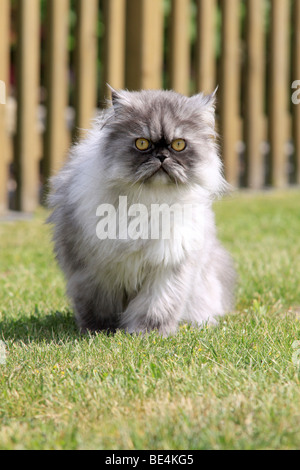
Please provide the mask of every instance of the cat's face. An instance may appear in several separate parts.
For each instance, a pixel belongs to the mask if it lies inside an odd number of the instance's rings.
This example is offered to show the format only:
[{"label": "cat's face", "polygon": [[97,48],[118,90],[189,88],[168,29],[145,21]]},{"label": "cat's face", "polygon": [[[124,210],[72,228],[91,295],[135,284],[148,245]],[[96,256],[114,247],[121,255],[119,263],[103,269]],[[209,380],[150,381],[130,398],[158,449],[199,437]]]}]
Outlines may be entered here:
[{"label": "cat's face", "polygon": [[218,192],[224,181],[221,175],[221,163],[216,151],[214,124],[214,97],[200,94],[190,98],[183,96],[171,91],[143,91],[139,92],[113,91],[112,95],[113,105],[105,126],[107,134],[105,145],[105,154],[108,177],[117,183],[157,185],[177,185],[199,184],[204,188],[209,189],[213,192]]}]

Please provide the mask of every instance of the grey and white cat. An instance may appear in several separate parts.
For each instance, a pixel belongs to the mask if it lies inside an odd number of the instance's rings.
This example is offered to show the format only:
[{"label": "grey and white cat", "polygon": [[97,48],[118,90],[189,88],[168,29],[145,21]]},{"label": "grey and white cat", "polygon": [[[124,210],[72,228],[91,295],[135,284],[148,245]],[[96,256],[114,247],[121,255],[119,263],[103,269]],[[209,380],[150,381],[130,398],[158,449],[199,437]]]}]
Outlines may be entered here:
[{"label": "grey and white cat", "polygon": [[[180,322],[187,322],[200,326],[207,322],[215,323],[217,317],[232,309],[235,273],[230,256],[218,241],[212,208],[213,199],[223,193],[227,186],[222,174],[222,166],[215,141],[214,95],[199,94],[189,98],[171,91],[147,91],[133,92],[112,90],[112,104],[95,123],[85,139],[73,147],[66,165],[52,181],[49,203],[53,211],[49,220],[53,225],[56,257],[67,279],[67,290],[73,304],[79,326],[84,331],[124,329],[130,333],[146,332],[155,329],[165,336],[175,332]],[[149,223],[152,204],[172,206],[179,209],[188,204],[198,208],[175,227],[175,216],[171,221],[171,234],[170,239],[145,237],[120,237],[101,239],[96,234],[98,221],[97,208],[102,204],[109,204],[118,215],[120,196],[126,197],[128,207],[138,203],[149,209]]]}]

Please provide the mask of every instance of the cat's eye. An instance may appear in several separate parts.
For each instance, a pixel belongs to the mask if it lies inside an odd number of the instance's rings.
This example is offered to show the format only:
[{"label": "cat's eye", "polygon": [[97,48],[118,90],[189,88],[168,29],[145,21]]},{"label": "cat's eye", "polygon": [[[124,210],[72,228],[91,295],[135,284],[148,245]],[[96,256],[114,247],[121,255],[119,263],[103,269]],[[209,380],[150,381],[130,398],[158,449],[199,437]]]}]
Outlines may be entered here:
[{"label": "cat's eye", "polygon": [[150,141],[148,139],[142,138],[140,138],[135,141],[136,148],[141,151],[145,151],[145,150],[149,149],[150,145]]},{"label": "cat's eye", "polygon": [[179,152],[183,151],[186,147],[186,143],[185,140],[181,139],[175,139],[171,144],[172,149],[178,152]]}]

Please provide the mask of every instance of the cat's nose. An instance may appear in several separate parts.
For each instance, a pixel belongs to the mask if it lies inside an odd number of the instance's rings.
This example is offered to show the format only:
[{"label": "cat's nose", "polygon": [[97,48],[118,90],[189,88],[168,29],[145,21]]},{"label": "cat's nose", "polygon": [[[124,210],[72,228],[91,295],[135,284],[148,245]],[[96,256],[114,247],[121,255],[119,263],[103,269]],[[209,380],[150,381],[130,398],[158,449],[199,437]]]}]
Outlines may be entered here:
[{"label": "cat's nose", "polygon": [[167,157],[164,155],[156,155],[155,157],[159,159],[161,162],[162,164],[163,162]]}]

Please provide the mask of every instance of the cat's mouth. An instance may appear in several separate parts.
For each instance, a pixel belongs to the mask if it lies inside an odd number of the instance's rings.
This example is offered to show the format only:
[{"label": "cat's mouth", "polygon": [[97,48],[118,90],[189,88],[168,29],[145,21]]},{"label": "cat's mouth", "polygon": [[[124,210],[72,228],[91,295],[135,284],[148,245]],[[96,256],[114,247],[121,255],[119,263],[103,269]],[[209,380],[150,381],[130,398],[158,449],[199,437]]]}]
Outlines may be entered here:
[{"label": "cat's mouth", "polygon": [[154,161],[148,161],[141,165],[139,169],[137,174],[137,178],[136,182],[159,182],[163,184],[183,184],[187,182],[186,172],[183,167],[177,164],[166,159],[166,160],[162,162]]},{"label": "cat's mouth", "polygon": [[174,181],[174,179],[166,166],[162,166],[164,165],[162,163],[158,168],[154,169],[150,174],[146,176],[145,181],[147,181],[155,177],[155,176],[160,174],[164,174],[168,176],[170,180]]}]

